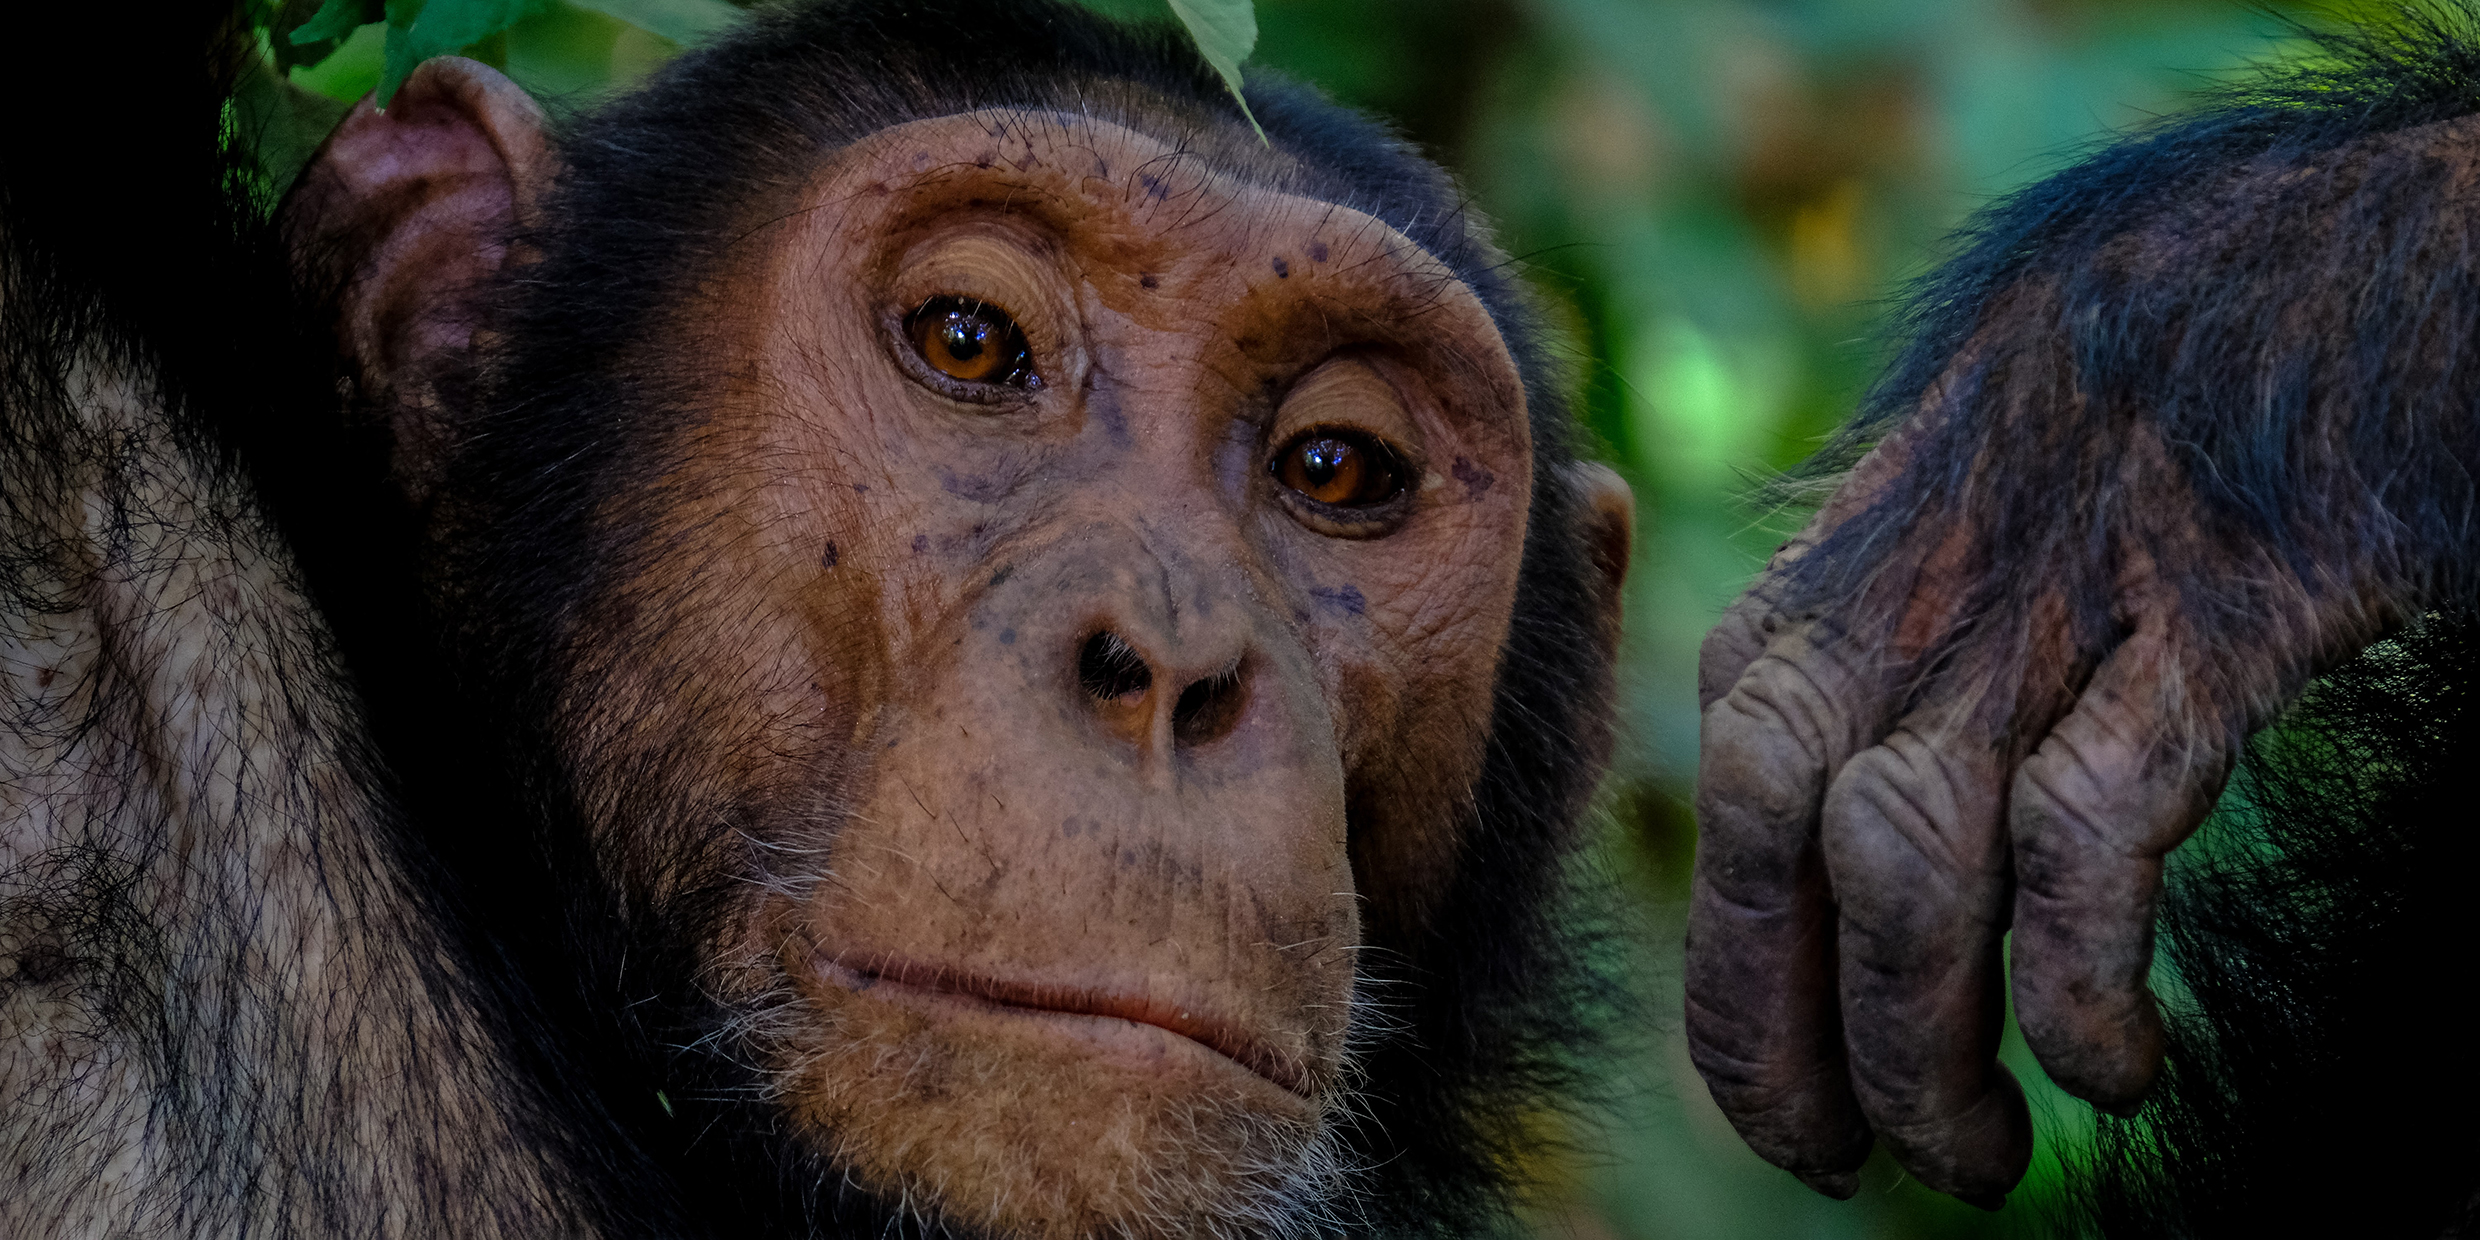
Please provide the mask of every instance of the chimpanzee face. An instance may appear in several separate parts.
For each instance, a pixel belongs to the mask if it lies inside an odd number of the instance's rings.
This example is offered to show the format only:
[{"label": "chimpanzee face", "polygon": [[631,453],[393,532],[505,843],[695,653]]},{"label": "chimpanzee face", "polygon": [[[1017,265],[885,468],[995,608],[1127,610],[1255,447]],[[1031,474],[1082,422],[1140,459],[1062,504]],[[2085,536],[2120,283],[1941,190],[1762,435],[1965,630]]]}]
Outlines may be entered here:
[{"label": "chimpanzee face", "polygon": [[[569,710],[581,784],[608,830],[661,833],[751,880],[730,944],[732,999],[755,1007],[784,1106],[872,1184],[1006,1230],[1073,1235],[1190,1209],[1167,1233],[1266,1210],[1333,1172],[1364,899],[1381,894],[1399,919],[1428,897],[1476,770],[1522,545],[1531,469],[1521,384],[1487,314],[1436,261],[1368,215],[1224,179],[1145,134],[1082,118],[995,114],[908,123],[837,154],[790,213],[753,232],[709,297],[679,312],[696,330],[713,391],[606,601],[626,661],[586,660]],[[642,806],[643,772],[668,766],[673,805]],[[654,895],[685,858],[627,878]],[[1359,855],[1397,861],[1377,883],[1354,873]]]},{"label": "chimpanzee face", "polygon": [[711,271],[658,314],[644,353],[670,408],[613,415],[634,442],[639,484],[611,495],[550,725],[583,819],[630,903],[661,919],[694,902],[718,961],[706,979],[796,1130],[866,1187],[960,1223],[1029,1235],[1190,1234],[1279,1225],[1336,1190],[1355,1033],[1379,1019],[1355,985],[1370,926],[1417,933],[1451,871],[1478,775],[1525,542],[1534,471],[1524,389],[1509,351],[1476,295],[1430,254],[1367,213],[1269,187],[1271,156],[1246,177],[1116,122],[1053,113],[987,112],[902,123],[830,154],[789,200],[754,208]]}]

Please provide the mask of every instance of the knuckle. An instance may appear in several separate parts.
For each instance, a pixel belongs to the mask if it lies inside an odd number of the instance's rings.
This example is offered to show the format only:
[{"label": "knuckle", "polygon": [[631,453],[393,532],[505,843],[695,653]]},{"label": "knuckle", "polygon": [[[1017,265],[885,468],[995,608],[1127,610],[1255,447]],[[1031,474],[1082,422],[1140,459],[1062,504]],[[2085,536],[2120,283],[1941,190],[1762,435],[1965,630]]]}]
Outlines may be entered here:
[{"label": "knuckle", "polygon": [[2111,770],[2084,747],[2054,736],[2017,773],[2011,807],[2014,833],[2028,863],[2039,865],[2059,864],[2080,856],[2118,852],[2124,848],[2108,793],[2123,772]]},{"label": "knuckle", "polygon": [[1909,731],[1899,731],[1884,742],[1855,756],[1836,778],[1825,800],[1824,838],[1829,866],[1839,890],[1848,884],[1876,887],[1925,881],[1949,898],[1978,897],[2006,864],[2006,846],[1997,822],[1997,796],[1986,773],[1972,769]]},{"label": "knuckle", "polygon": [[1804,677],[1786,674],[1787,664],[1768,657],[1744,676],[1736,688],[1704,714],[1698,780],[1699,815],[1728,821],[1749,812],[1766,823],[1810,814],[1820,789],[1827,760],[1825,720],[1832,708]]},{"label": "knuckle", "polygon": [[1699,661],[1700,709],[1709,708],[1729,693],[1746,670],[1762,656],[1769,640],[1765,622],[1770,608],[1753,592],[1734,603],[1701,642]]},{"label": "knuckle", "polygon": [[2019,848],[2035,860],[2062,862],[2074,858],[2152,861],[2172,849],[2210,809],[2212,789],[2218,787],[2220,767],[2163,759],[2162,747],[2130,742],[2122,732],[2099,733],[2071,722],[2055,731],[2017,772],[2011,798],[2011,827]]}]

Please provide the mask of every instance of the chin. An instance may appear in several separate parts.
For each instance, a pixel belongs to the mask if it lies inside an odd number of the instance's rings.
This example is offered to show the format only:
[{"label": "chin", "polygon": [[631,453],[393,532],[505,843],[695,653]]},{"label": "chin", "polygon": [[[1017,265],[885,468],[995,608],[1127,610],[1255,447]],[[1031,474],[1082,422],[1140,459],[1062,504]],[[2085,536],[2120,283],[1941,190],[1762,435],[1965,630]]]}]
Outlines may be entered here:
[{"label": "chin", "polygon": [[[808,1031],[776,1052],[784,1099],[805,1134],[857,1185],[931,1226],[1032,1238],[1285,1236],[1311,1234],[1349,1200],[1349,1174],[1337,1134],[1338,1070],[1277,1069],[1226,1034],[1174,1031],[1147,1020],[1014,1002],[970,990],[827,967],[793,981],[799,1020],[769,1023]],[[836,1133],[870,1133],[867,1143],[838,1141]]]}]

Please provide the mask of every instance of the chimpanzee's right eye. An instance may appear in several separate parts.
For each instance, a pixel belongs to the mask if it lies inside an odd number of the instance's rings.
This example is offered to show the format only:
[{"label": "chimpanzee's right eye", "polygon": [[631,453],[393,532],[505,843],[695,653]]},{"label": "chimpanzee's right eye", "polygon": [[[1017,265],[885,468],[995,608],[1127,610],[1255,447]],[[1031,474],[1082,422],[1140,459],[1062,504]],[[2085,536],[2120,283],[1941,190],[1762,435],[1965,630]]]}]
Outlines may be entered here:
[{"label": "chimpanzee's right eye", "polygon": [[940,296],[929,299],[905,319],[906,332],[918,355],[936,372],[958,382],[1030,388],[1039,384],[1023,331],[1003,309],[985,302],[956,296]]}]

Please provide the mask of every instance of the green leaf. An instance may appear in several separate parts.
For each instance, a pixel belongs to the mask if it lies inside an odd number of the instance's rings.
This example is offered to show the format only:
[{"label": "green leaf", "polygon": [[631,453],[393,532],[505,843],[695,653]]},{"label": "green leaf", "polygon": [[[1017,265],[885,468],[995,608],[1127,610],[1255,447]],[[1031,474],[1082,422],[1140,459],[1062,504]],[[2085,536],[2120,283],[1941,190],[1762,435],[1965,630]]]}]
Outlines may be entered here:
[{"label": "green leaf", "polygon": [[376,102],[383,109],[409,73],[425,59],[454,52],[506,30],[545,6],[551,0],[386,0],[387,39],[384,65]]},{"label": "green leaf", "polygon": [[280,198],[314,151],[347,112],[348,104],[294,84],[265,56],[252,56],[236,79],[227,114],[236,134],[255,166],[255,190],[269,205]]},{"label": "green leaf", "polygon": [[1262,142],[1270,142],[1249,109],[1242,92],[1240,65],[1252,53],[1258,36],[1252,0],[1169,0],[1170,7],[1196,44],[1203,58],[1217,71]]},{"label": "green leaf", "polygon": [[698,42],[736,23],[740,18],[740,10],[725,0],[569,0],[575,7],[598,12],[684,46]]},{"label": "green leaf", "polygon": [[290,33],[287,41],[296,47],[332,40],[341,40],[350,36],[355,29],[365,23],[364,6],[361,0],[325,0],[319,10],[307,21]]},{"label": "green leaf", "polygon": [[383,22],[373,22],[360,27],[350,36],[337,42],[327,54],[290,66],[288,80],[318,94],[349,105],[373,93],[383,71],[386,28]]}]

